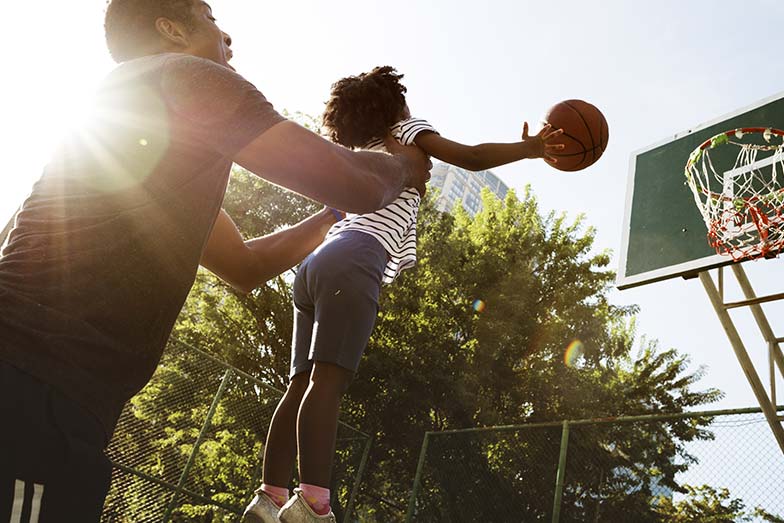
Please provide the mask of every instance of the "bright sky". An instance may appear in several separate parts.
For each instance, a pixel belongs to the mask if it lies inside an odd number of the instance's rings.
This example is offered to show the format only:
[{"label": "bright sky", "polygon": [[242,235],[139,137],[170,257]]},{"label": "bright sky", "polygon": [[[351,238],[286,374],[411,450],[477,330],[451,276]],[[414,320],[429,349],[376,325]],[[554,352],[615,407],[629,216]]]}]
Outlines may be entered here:
[{"label": "bright sky", "polygon": [[[544,210],[567,211],[571,217],[583,212],[598,231],[597,248],[614,250],[617,269],[630,152],[782,91],[784,4],[779,0],[689,0],[659,0],[655,2],[562,0],[556,3],[527,0],[400,0],[396,2],[365,0],[274,2],[210,1],[220,26],[232,35],[236,69],[256,84],[278,108],[319,115],[333,80],[383,64],[393,65],[405,74],[412,114],[429,120],[447,137],[468,143],[517,140],[524,120],[537,123],[548,107],[561,99],[582,98],[602,108],[610,124],[610,146],[598,165],[582,173],[560,173],[539,162],[522,162],[494,170],[510,187],[520,189],[530,182]],[[103,0],[71,2],[44,0],[37,2],[14,2],[4,8],[4,79],[0,86],[0,135],[6,172],[0,197],[0,222],[5,223],[30,189],[59,134],[81,114],[91,91],[113,65],[104,47],[102,30]],[[694,363],[710,367],[702,385],[719,387],[728,394],[719,407],[757,405],[699,281],[679,279],[612,294],[616,304],[640,304],[639,332],[691,355]],[[759,294],[784,291],[781,260],[746,264]],[[748,313],[733,313],[761,372],[766,366],[765,346]],[[766,307],[777,336],[784,336],[784,308]]]}]

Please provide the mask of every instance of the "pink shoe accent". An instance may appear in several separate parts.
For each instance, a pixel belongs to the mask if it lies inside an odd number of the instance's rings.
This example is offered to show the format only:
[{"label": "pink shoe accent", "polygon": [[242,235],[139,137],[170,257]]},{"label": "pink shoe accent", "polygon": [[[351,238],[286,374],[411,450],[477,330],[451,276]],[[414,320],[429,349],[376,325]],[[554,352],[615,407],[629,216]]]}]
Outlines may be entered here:
[{"label": "pink shoe accent", "polygon": [[278,487],[271,485],[266,484],[262,484],[260,490],[266,494],[278,507],[282,507],[289,499],[289,490],[286,488]]},{"label": "pink shoe accent", "polygon": [[330,511],[330,490],[319,486],[302,483],[299,485],[304,498],[316,514],[321,515],[327,515]]}]

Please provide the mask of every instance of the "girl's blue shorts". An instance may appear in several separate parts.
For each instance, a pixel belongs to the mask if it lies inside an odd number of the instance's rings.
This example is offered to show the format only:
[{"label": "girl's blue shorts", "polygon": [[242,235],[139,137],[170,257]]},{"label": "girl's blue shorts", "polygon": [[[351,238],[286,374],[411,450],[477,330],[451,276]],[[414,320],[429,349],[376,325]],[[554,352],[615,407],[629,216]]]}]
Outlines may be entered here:
[{"label": "girl's blue shorts", "polygon": [[383,273],[387,262],[387,254],[380,242],[371,235],[358,231],[344,231],[328,239],[303,261],[294,280],[293,295],[295,316],[292,343],[290,377],[311,370],[314,361],[329,362],[355,372],[373,329],[378,312],[378,303]]}]

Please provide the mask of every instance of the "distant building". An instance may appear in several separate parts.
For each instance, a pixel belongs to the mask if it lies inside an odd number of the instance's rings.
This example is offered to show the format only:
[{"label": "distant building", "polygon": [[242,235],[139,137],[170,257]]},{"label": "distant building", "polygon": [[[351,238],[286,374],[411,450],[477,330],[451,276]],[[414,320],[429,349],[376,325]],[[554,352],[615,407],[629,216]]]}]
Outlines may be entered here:
[{"label": "distant building", "polygon": [[431,189],[440,189],[440,194],[436,202],[436,206],[440,211],[450,212],[454,207],[456,202],[460,199],[465,210],[474,217],[481,209],[481,191],[485,186],[500,199],[504,199],[509,189],[501,180],[490,171],[483,171],[473,172],[448,164],[439,162],[435,164],[431,172],[431,178],[430,185]]}]

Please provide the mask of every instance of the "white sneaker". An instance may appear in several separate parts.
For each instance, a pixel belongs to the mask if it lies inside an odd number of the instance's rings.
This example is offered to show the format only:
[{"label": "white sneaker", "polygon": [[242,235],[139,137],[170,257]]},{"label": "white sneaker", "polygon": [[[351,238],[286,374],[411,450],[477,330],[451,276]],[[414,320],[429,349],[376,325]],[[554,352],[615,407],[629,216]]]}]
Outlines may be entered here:
[{"label": "white sneaker", "polygon": [[336,523],[336,519],[332,511],[325,515],[320,515],[316,514],[307,502],[302,494],[301,489],[297,488],[294,491],[294,496],[279,510],[278,515],[281,523],[308,523],[313,522],[332,523]]},{"label": "white sneaker", "polygon": [[256,495],[246,508],[243,516],[242,523],[280,523],[281,520],[277,517],[280,507],[271,500],[261,489],[255,491]]}]

